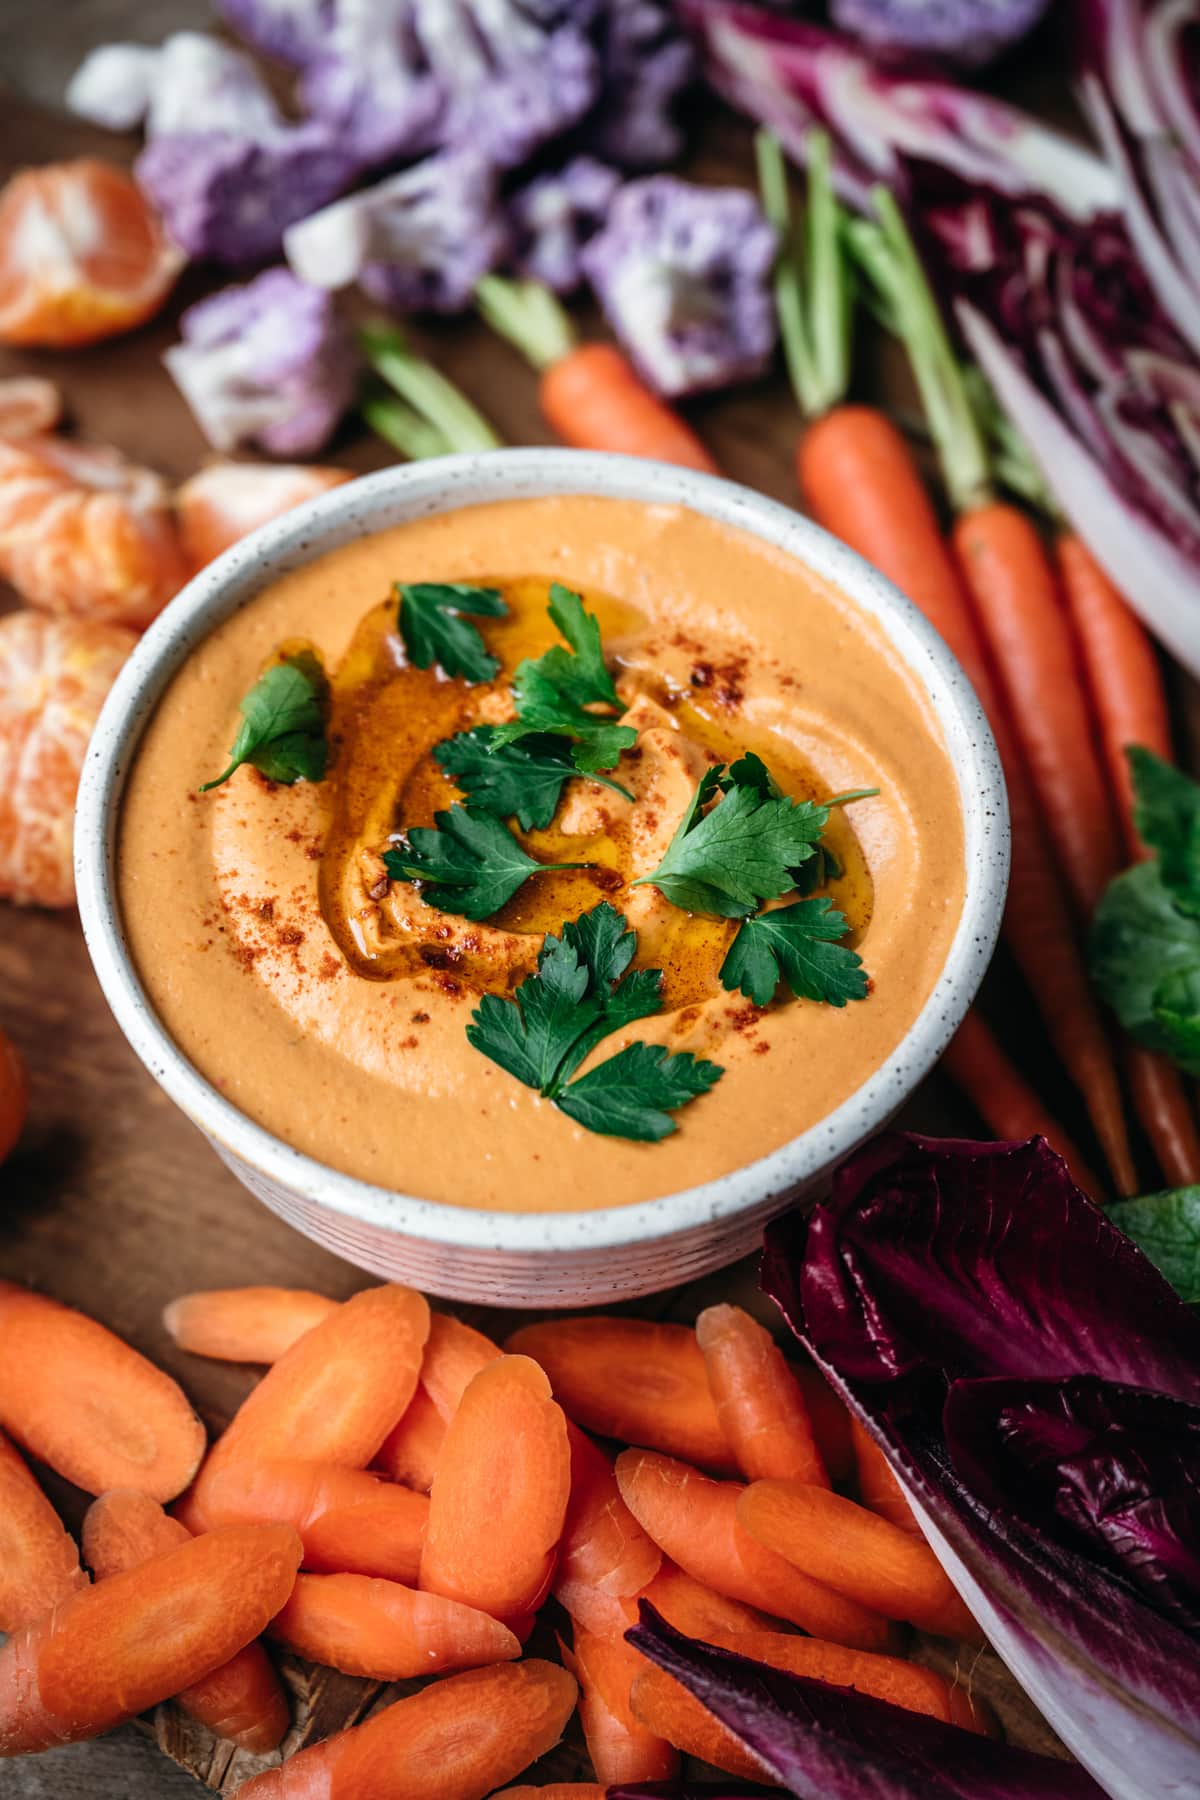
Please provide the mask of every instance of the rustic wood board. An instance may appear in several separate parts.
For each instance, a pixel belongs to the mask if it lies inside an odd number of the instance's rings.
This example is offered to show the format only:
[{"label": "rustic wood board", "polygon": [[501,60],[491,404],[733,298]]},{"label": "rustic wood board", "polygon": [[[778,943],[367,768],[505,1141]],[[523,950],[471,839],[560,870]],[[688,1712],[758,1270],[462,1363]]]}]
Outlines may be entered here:
[{"label": "rustic wood board", "polygon": [[[49,914],[0,906],[0,1018],[26,1056],[33,1080],[32,1119],[21,1149],[0,1172],[0,1274],[31,1284],[95,1315],[181,1379],[210,1428],[220,1428],[254,1379],[253,1371],[203,1362],[177,1352],[161,1325],[162,1306],[177,1292],[247,1280],[313,1287],[340,1298],[364,1284],[365,1276],[291,1231],[247,1194],[141,1068],[113,1023],[94,980],[74,913]],[[207,454],[194,424],[158,361],[180,307],[212,284],[190,272],[166,315],[138,334],[76,355],[0,355],[0,372],[44,372],[62,381],[76,428],[178,478],[193,471]],[[152,1720],[101,1741],[5,1766],[0,1788],[12,1800],[173,1800],[205,1790],[149,1747],[149,1735],[215,1790],[229,1794],[254,1766],[204,1737],[167,1706]],[[57,92],[88,42],[124,34],[150,38],[202,11],[187,0],[159,0],[152,10],[121,0],[53,11],[42,34],[23,0],[0,0],[0,64],[11,81],[17,71],[43,94]],[[698,408],[696,420],[729,474],[785,502],[794,503],[795,412],[782,380],[775,379]],[[514,444],[551,441],[536,409],[533,381],[519,358],[473,323],[454,324],[418,334]],[[0,177],[18,165],[87,153],[131,158],[134,142],[110,137],[0,89]],[[370,1710],[393,1691],[289,1663],[285,1671],[298,1706],[292,1747]],[[1010,1736],[1051,1750],[1053,1737],[990,1652],[963,1672],[996,1707]],[[747,129],[713,107],[692,170],[703,179],[748,181],[751,169]],[[717,1296],[755,1305],[753,1270],[742,1265],[693,1287],[657,1297],[636,1310],[683,1319]],[[936,1075],[913,1101],[904,1122],[932,1131],[968,1133],[978,1125]],[[901,398],[904,377],[895,354],[872,343],[864,357],[863,386]],[[576,1728],[539,1772],[544,1779],[569,1779],[588,1772]],[[360,436],[332,446],[328,458],[364,470],[390,461],[384,448]],[[85,1498],[50,1478],[48,1484],[74,1526]],[[494,1335],[502,1335],[516,1316],[460,1309]],[[1052,1070],[1041,1070],[1073,1126],[1079,1118]],[[1027,91],[1045,91],[1045,64],[1025,77]],[[947,1646],[930,1645],[927,1657],[946,1669]]]}]

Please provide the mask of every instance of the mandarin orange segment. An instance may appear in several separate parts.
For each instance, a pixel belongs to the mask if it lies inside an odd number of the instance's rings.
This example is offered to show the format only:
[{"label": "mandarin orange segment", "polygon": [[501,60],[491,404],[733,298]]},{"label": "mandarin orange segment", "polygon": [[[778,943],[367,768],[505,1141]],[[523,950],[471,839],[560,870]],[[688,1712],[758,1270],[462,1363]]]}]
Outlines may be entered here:
[{"label": "mandarin orange segment", "polygon": [[74,898],[72,847],[75,795],[87,744],[107,692],[136,641],[133,633],[116,627],[22,610],[0,618],[0,896],[46,906],[69,906]]},{"label": "mandarin orange segment", "polygon": [[155,213],[129,174],[97,159],[82,159],[19,172],[0,191],[0,341],[12,345],[66,348],[85,345],[132,329],[158,312],[186,259],[167,237]]},{"label": "mandarin orange segment", "polygon": [[255,529],[312,498],[353,478],[351,471],[323,465],[280,465],[231,462],[214,462],[183,483],[176,493],[176,510],[183,547],[192,572],[198,570]]},{"label": "mandarin orange segment", "polygon": [[62,417],[62,395],[54,383],[41,377],[19,376],[0,379],[0,438],[17,439],[52,431]]}]

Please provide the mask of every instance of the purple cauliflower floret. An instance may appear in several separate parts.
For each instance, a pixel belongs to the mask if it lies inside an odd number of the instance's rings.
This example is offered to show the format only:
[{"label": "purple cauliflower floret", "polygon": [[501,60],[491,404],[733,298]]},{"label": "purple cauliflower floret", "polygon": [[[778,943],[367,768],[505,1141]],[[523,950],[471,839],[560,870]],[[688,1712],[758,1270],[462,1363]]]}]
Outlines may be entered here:
[{"label": "purple cauliflower floret", "polygon": [[778,240],[753,195],[741,189],[700,187],[665,175],[630,182],[616,195],[604,227],[581,253],[584,270],[616,335],[645,378],[663,395],[674,396],[728,386],[761,375],[774,350],[777,325],[769,281]]},{"label": "purple cauliflower floret", "polygon": [[591,157],[579,156],[557,171],[537,176],[512,195],[508,207],[513,230],[512,266],[522,275],[537,280],[558,294],[570,294],[583,280],[581,249],[602,225],[621,179],[613,169]]},{"label": "purple cauliflower floret", "polygon": [[508,227],[496,194],[496,175],[490,164],[471,150],[442,152],[371,188],[349,196],[291,228],[285,236],[285,250],[292,269],[302,280],[327,289],[356,281],[378,303],[404,311],[461,312],[471,304],[476,282],[502,259],[508,247]]},{"label": "purple cauliflower floret", "polygon": [[338,0],[216,0],[216,9],[229,26],[261,53],[295,67],[303,67],[322,51],[333,22]]},{"label": "purple cauliflower floret", "polygon": [[872,50],[933,55],[969,69],[981,68],[1028,34],[1048,9],[1049,0],[832,0],[831,13],[833,24]]},{"label": "purple cauliflower floret", "polygon": [[286,268],[270,269],[246,285],[229,287],[189,308],[180,319],[181,341],[166,352],[163,359],[211,446],[224,453],[253,446],[281,457],[305,457],[321,450],[355,397],[359,361],[350,330],[337,315],[331,297],[298,281]]},{"label": "purple cauliflower floret", "polygon": [[662,0],[607,0],[598,28],[603,88],[586,133],[590,148],[627,169],[651,169],[677,160],[684,148],[684,136],[677,117],[680,99],[697,74],[697,60],[691,43],[683,36],[671,7]]}]

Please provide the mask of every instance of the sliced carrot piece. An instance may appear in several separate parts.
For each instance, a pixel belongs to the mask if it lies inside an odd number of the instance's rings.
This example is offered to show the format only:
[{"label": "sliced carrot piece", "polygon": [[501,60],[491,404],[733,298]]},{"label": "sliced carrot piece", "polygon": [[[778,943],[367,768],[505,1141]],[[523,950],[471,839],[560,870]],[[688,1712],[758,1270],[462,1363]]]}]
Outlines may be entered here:
[{"label": "sliced carrot piece", "polygon": [[[723,1595],[687,1574],[673,1563],[664,1559],[659,1572],[641,1595],[677,1630],[685,1635],[716,1644],[748,1632],[770,1631],[773,1622],[767,1613]],[[637,1623],[636,1609],[631,1608],[630,1624]]]},{"label": "sliced carrot piece", "polygon": [[527,1660],[450,1676],[382,1710],[365,1723],[300,1752],[278,1768],[257,1776],[239,1790],[238,1800],[482,1800],[549,1751],[559,1740],[577,1701],[577,1684],[567,1671],[543,1660]]},{"label": "sliced carrot piece", "polygon": [[729,1304],[707,1308],[696,1320],[696,1334],[704,1359],[721,1429],[729,1443],[740,1471],[748,1480],[781,1477],[829,1485],[829,1477],[819,1451],[804,1393],[770,1334],[745,1311]]},{"label": "sliced carrot piece", "polygon": [[857,1475],[858,1496],[862,1505],[908,1534],[923,1540],[923,1535],[905,1494],[885,1455],[871,1435],[857,1418],[853,1418],[851,1428]]},{"label": "sliced carrot piece", "polygon": [[30,1453],[89,1494],[97,1494],[113,1487],[136,1487],[163,1502],[182,1492],[195,1473],[205,1449],[205,1431],[180,1388],[170,1377],[96,1321],[43,1296],[0,1281],[0,1424]]},{"label": "sliced carrot piece", "polygon": [[533,1357],[546,1370],[559,1403],[575,1423],[602,1436],[664,1452],[705,1467],[732,1471],[734,1463],[713,1402],[704,1361],[694,1330],[684,1326],[634,1319],[590,1315],[529,1325],[512,1334],[505,1348]]},{"label": "sliced carrot piece", "polygon": [[397,1284],[362,1290],[294,1344],[248,1396],[224,1434],[214,1446],[189,1497],[189,1518],[205,1519],[205,1488],[218,1471],[241,1463],[303,1458],[361,1468],[371,1461],[414,1393],[430,1319],[427,1301],[415,1291]]},{"label": "sliced carrot piece", "polygon": [[52,1611],[74,1591],[88,1584],[75,1544],[63,1526],[58,1514],[15,1448],[0,1433],[0,1631],[11,1633]]},{"label": "sliced carrot piece", "polygon": [[304,1567],[312,1572],[368,1574],[410,1584],[417,1580],[429,1508],[428,1498],[366,1472],[333,1465],[284,1460],[253,1464],[238,1464],[217,1473],[206,1486],[205,1513],[214,1526],[242,1523],[287,1523],[298,1531],[304,1544]]},{"label": "sliced carrot piece", "polygon": [[788,1364],[803,1393],[817,1445],[831,1481],[839,1487],[853,1478],[856,1466],[851,1427],[852,1419],[848,1409],[817,1367],[807,1361]]},{"label": "sliced carrot piece", "polygon": [[[278,1747],[290,1724],[289,1708],[280,1683],[261,1643],[255,1640],[236,1652],[228,1661],[175,1696],[182,1709],[221,1737],[254,1754],[266,1754]],[[132,1570],[191,1541],[185,1526],[168,1516],[157,1502],[136,1490],[113,1490],[95,1500],[85,1516],[82,1536],[86,1559],[98,1581]]]},{"label": "sliced carrot piece", "polygon": [[288,1597],[303,1550],[297,1535],[285,1526],[234,1527],[193,1539],[152,1561],[76,1593],[48,1617],[10,1638],[0,1653],[0,1755],[11,1756],[96,1736],[205,1678],[258,1636]]},{"label": "sliced carrot piece", "polygon": [[421,1371],[421,1384],[442,1419],[448,1424],[457,1410],[467,1386],[480,1370],[503,1354],[499,1346],[485,1335],[452,1315],[434,1313]]},{"label": "sliced carrot piece", "polygon": [[604,1785],[672,1779],[679,1771],[679,1757],[676,1748],[646,1728],[631,1710],[630,1693],[634,1679],[646,1665],[643,1657],[621,1638],[574,1630],[574,1671],[580,1685],[579,1716],[593,1769]]},{"label": "sliced carrot piece", "polygon": [[816,1636],[865,1649],[886,1649],[892,1635],[883,1616],[805,1573],[749,1535],[737,1519],[738,1502],[744,1490],[742,1484],[712,1480],[679,1461],[646,1451],[630,1450],[617,1457],[616,1476],[625,1502],[664,1553],[695,1579],[725,1595],[797,1625]]},{"label": "sliced carrot piece", "polygon": [[538,1608],[548,1591],[570,1490],[570,1452],[565,1421],[543,1369],[526,1356],[504,1356],[484,1367],[469,1383],[447,1432],[432,1490],[420,1579],[422,1588],[477,1607],[507,1622]]},{"label": "sliced carrot piece", "polygon": [[239,1362],[273,1364],[305,1333],[337,1311],[338,1302],[309,1291],[262,1286],[197,1292],[177,1297],[163,1311],[163,1324],[179,1348],[209,1358]]},{"label": "sliced carrot piece", "polygon": [[630,1698],[631,1710],[647,1729],[685,1753],[736,1777],[758,1783],[773,1780],[771,1772],[683,1686],[663,1670],[646,1666],[633,1681]]},{"label": "sliced carrot piece", "polygon": [[427,1494],[432,1486],[446,1433],[446,1424],[423,1387],[419,1384],[404,1414],[388,1435],[373,1462],[373,1466],[398,1483]]},{"label": "sliced carrot piece", "polygon": [[811,1576],[886,1617],[902,1619],[919,1626],[943,1617],[958,1595],[929,1546],[852,1500],[816,1486],[773,1480],[752,1483],[737,1500],[737,1521],[758,1543]]},{"label": "sliced carrot piece", "polygon": [[568,1427],[571,1461],[571,1489],[560,1546],[554,1589],[555,1596],[577,1625],[591,1631],[610,1632],[636,1622],[634,1615],[625,1620],[619,1603],[630,1600],[652,1581],[661,1563],[661,1553],[622,1500],[610,1458],[584,1433],[569,1422]]},{"label": "sliced carrot piece", "polygon": [[300,1574],[289,1599],[270,1627],[271,1635],[298,1655],[336,1668],[345,1673],[387,1682],[519,1658],[521,1644],[510,1630],[484,1612],[436,1594],[415,1590],[393,1581],[356,1574]]}]

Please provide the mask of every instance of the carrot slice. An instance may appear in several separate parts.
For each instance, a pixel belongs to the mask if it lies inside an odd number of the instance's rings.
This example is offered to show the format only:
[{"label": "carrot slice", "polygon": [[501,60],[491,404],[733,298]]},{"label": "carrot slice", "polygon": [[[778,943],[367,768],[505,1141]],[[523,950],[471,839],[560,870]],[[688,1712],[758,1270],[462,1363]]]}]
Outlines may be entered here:
[{"label": "carrot slice", "polygon": [[696,1335],[703,1355],[721,1429],[731,1447],[740,1472],[749,1480],[774,1477],[829,1484],[829,1478],[819,1451],[803,1392],[770,1334],[742,1309],[728,1304],[709,1307],[696,1318]]},{"label": "carrot slice", "polygon": [[163,1502],[182,1492],[195,1473],[205,1449],[205,1431],[180,1388],[170,1377],[96,1321],[40,1295],[0,1281],[0,1423],[23,1448],[90,1495],[113,1487],[136,1487]]},{"label": "carrot slice", "polygon": [[298,1339],[337,1310],[339,1303],[309,1291],[262,1286],[197,1292],[177,1297],[164,1309],[163,1324],[180,1349],[209,1358],[239,1362],[274,1364]]},{"label": "carrot slice", "polygon": [[526,1356],[503,1356],[482,1369],[469,1384],[448,1429],[432,1490],[420,1579],[422,1588],[477,1607],[506,1622],[537,1609],[548,1591],[570,1490],[570,1454],[565,1421],[543,1369]]},{"label": "carrot slice", "polygon": [[923,1535],[905,1494],[884,1453],[858,1419],[852,1419],[852,1435],[857,1466],[858,1496],[862,1505],[906,1533],[923,1541]]},{"label": "carrot slice", "polygon": [[679,1757],[676,1749],[644,1726],[631,1709],[629,1696],[634,1679],[646,1667],[645,1659],[621,1638],[574,1629],[574,1671],[580,1685],[579,1714],[590,1759],[601,1784],[610,1785],[672,1779],[679,1771]]},{"label": "carrot slice", "polygon": [[[772,1620],[768,1614],[718,1592],[695,1579],[665,1558],[659,1571],[642,1595],[668,1622],[685,1635],[716,1644],[749,1632],[772,1630]],[[636,1608],[630,1608],[630,1625],[637,1622]]]},{"label": "carrot slice", "polygon": [[210,1533],[74,1595],[49,1616],[12,1637],[0,1652],[0,1755],[11,1756],[96,1736],[205,1678],[258,1636],[288,1597],[303,1550],[298,1537],[287,1527],[251,1526]]},{"label": "carrot slice", "polygon": [[797,1625],[817,1636],[866,1649],[885,1649],[892,1633],[884,1617],[795,1568],[788,1560],[758,1543],[736,1520],[742,1483],[714,1481],[679,1461],[646,1451],[630,1450],[616,1459],[616,1475],[625,1502],[663,1552],[695,1579],[722,1594]]},{"label": "carrot slice", "polygon": [[571,1489],[560,1546],[554,1589],[555,1596],[577,1625],[598,1632],[619,1631],[637,1620],[620,1612],[620,1602],[631,1600],[651,1583],[661,1564],[661,1553],[623,1502],[610,1458],[577,1427],[568,1423],[571,1464]]},{"label": "carrot slice", "polygon": [[606,1437],[657,1450],[706,1467],[731,1471],[735,1466],[713,1402],[704,1361],[694,1331],[688,1327],[642,1320],[592,1315],[546,1322],[521,1328],[507,1341],[506,1348],[532,1357],[546,1370],[558,1401],[577,1425]]},{"label": "carrot slice", "polygon": [[58,1514],[15,1448],[0,1433],[0,1631],[12,1633],[49,1612],[87,1582],[75,1544],[63,1526]]},{"label": "carrot slice", "polygon": [[446,1424],[423,1387],[419,1384],[404,1414],[388,1435],[373,1461],[373,1466],[398,1483],[427,1494],[432,1486],[446,1433]]},{"label": "carrot slice", "polygon": [[[290,1724],[289,1709],[280,1682],[260,1642],[247,1643],[230,1660],[175,1696],[183,1710],[223,1738],[254,1754],[266,1754],[278,1747]],[[113,1490],[95,1500],[85,1516],[82,1536],[86,1559],[98,1581],[132,1570],[191,1541],[186,1527],[168,1516],[157,1502],[136,1490]]]},{"label": "carrot slice", "polygon": [[550,1750],[558,1742],[576,1704],[577,1686],[570,1673],[548,1662],[531,1660],[452,1675],[392,1704],[365,1723],[296,1754],[280,1767],[255,1777],[238,1791],[238,1800],[482,1800]]},{"label": "carrot slice", "polygon": [[754,1782],[772,1781],[772,1773],[679,1682],[659,1668],[647,1667],[633,1681],[630,1698],[631,1710],[647,1729],[685,1753],[738,1778]]},{"label": "carrot slice", "polygon": [[839,1487],[853,1478],[856,1464],[851,1429],[851,1416],[848,1409],[816,1366],[806,1362],[788,1364],[801,1389],[812,1425],[816,1442],[831,1481]]},{"label": "carrot slice", "polygon": [[410,1584],[417,1580],[429,1508],[428,1498],[363,1471],[333,1465],[282,1460],[256,1464],[239,1464],[217,1473],[206,1488],[205,1511],[214,1526],[244,1523],[287,1523],[297,1530],[304,1545],[304,1567],[309,1571],[377,1576]]},{"label": "carrot slice", "polygon": [[209,1455],[189,1498],[188,1517],[205,1522],[205,1489],[218,1471],[241,1463],[300,1458],[360,1468],[369,1464],[413,1396],[429,1326],[428,1302],[412,1289],[388,1284],[359,1292],[292,1346],[249,1395]]},{"label": "carrot slice", "polygon": [[421,1384],[440,1417],[447,1423],[454,1415],[470,1382],[483,1367],[503,1354],[499,1346],[486,1336],[452,1315],[434,1313],[421,1370]]},{"label": "carrot slice", "polygon": [[403,1680],[451,1669],[472,1668],[519,1657],[521,1647],[515,1635],[501,1623],[472,1607],[390,1581],[358,1574],[300,1574],[289,1599],[270,1627],[271,1636],[301,1656],[336,1668],[345,1673],[381,1681]]}]

